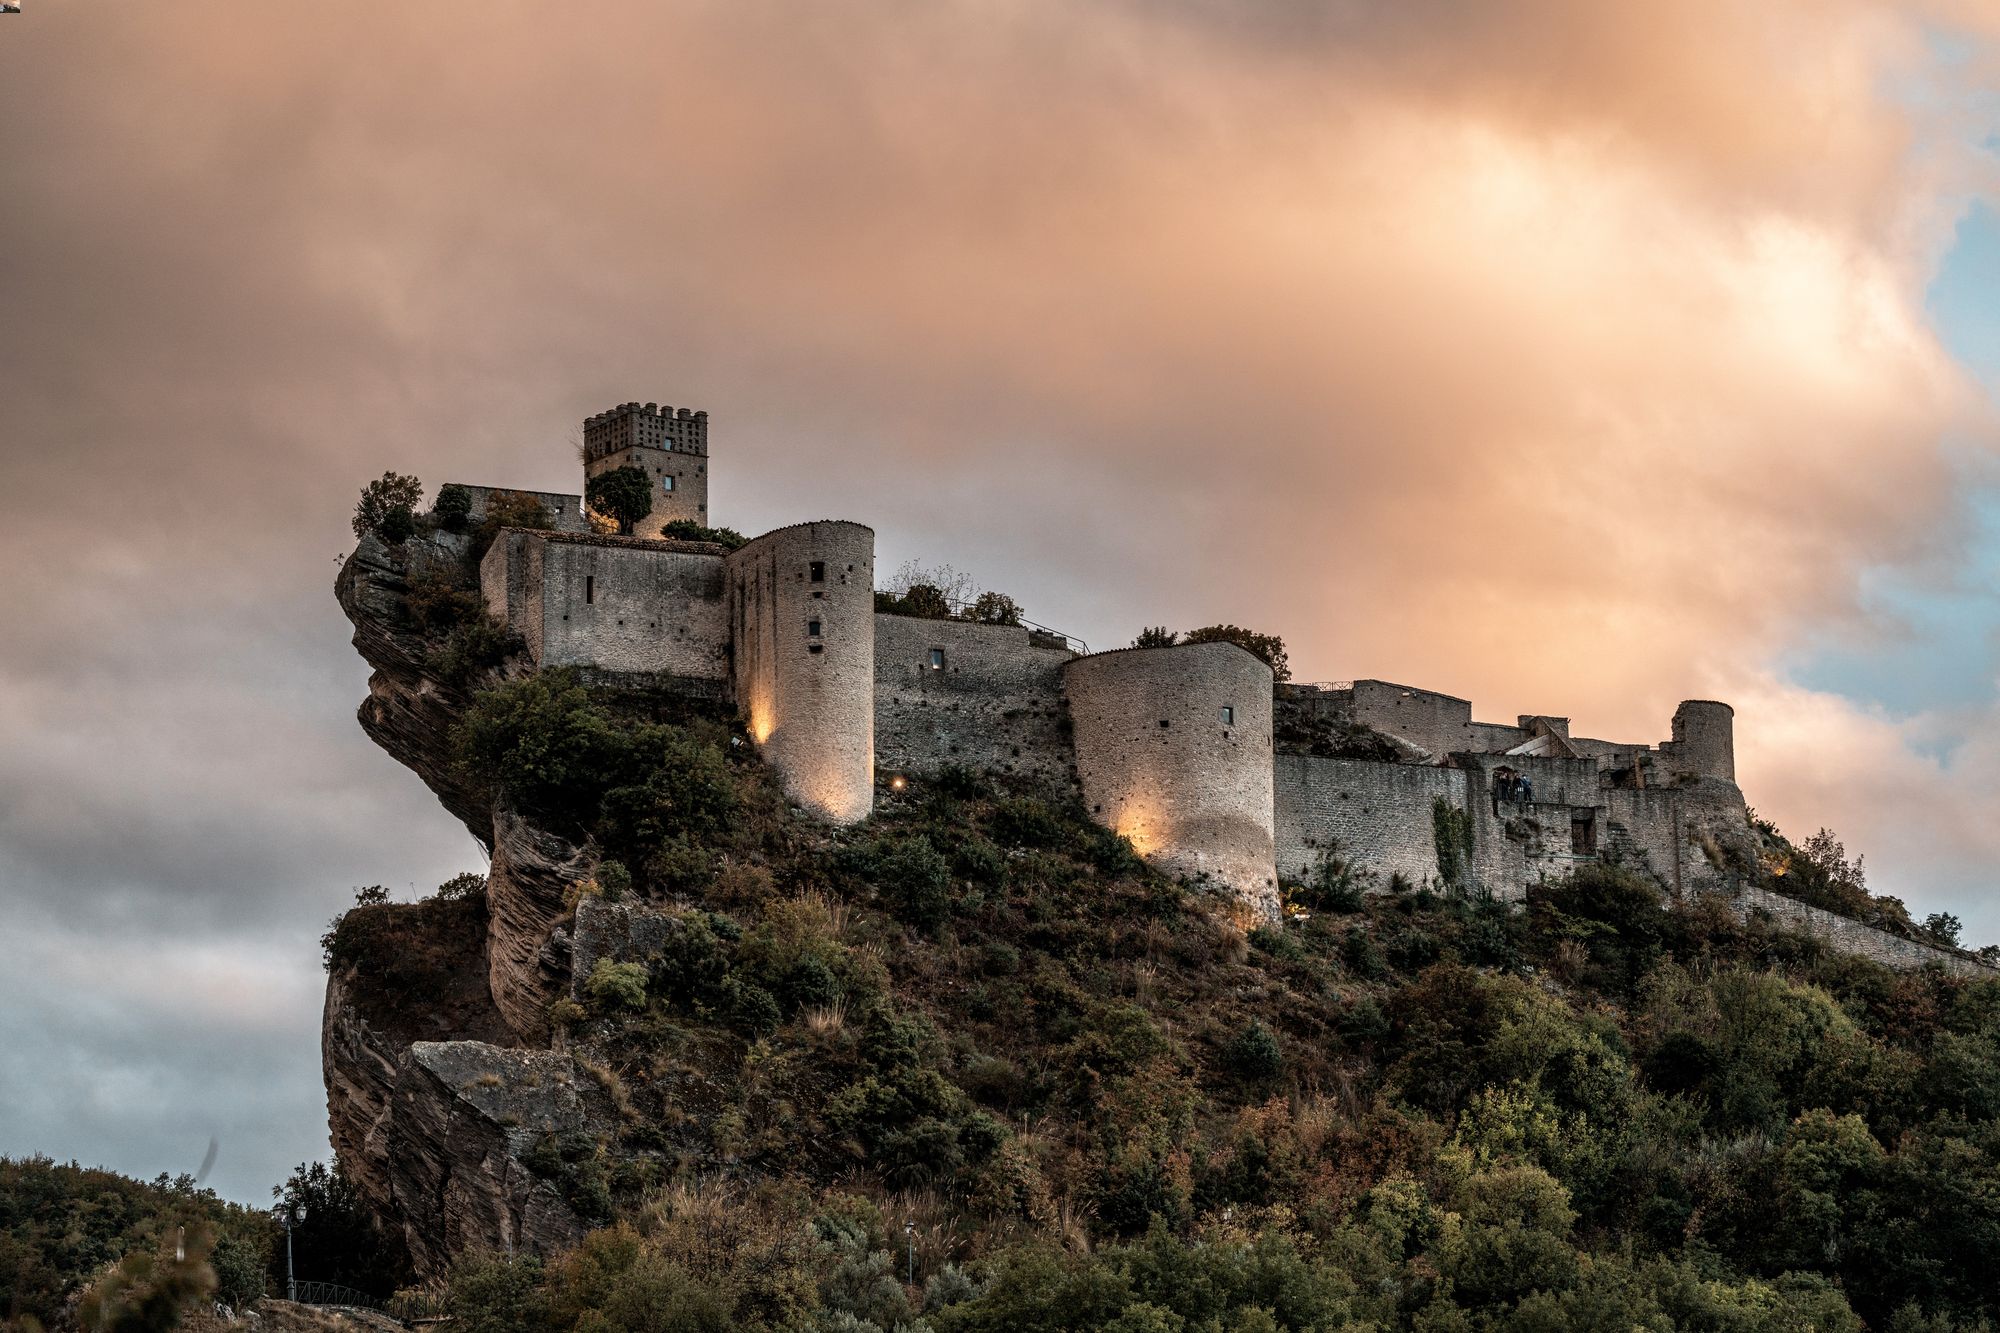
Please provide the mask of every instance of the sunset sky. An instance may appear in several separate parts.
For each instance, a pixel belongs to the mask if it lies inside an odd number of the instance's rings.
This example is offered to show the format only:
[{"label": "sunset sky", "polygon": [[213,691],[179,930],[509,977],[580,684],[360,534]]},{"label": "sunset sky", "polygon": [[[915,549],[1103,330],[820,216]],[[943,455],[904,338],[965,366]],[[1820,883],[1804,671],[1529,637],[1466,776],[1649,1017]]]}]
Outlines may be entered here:
[{"label": "sunset sky", "polygon": [[482,861],[462,829],[354,724],[367,676],[331,594],[357,487],[386,468],[446,480],[577,490],[570,437],[586,414],[631,398],[710,411],[713,519],[746,532],[827,516],[874,525],[880,566],[947,561],[1097,648],[1124,644],[1144,625],[1234,621],[1284,635],[1300,680],[1380,676],[1470,697],[1481,719],[1566,713],[1582,735],[1659,740],[1680,698],[1734,702],[1741,781],[1753,806],[1798,838],[1828,825],[1914,913],[1956,912],[1976,945],[2000,938],[2000,5],[1857,0],[1394,2],[791,3],[32,0],[0,24],[0,1153],[45,1152],[144,1175],[194,1169],[216,1135],[218,1189],[253,1203],[295,1162],[326,1155],[317,936],[361,884],[413,896]]}]

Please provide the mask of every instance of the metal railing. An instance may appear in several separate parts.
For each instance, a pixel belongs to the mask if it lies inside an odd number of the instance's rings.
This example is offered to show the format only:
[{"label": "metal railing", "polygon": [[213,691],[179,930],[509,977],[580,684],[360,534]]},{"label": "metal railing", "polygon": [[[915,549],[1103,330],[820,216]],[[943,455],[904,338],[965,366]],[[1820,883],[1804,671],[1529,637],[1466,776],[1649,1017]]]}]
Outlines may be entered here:
[{"label": "metal railing", "polygon": [[[941,595],[941,600],[954,613],[954,617],[969,623],[1000,624],[1023,628],[1032,634],[1058,640],[1066,647],[1080,655],[1088,655],[1090,651],[1087,643],[1080,638],[1031,620],[1017,613],[1013,621],[1002,622],[978,620],[965,614],[974,608],[975,603]],[[900,598],[905,594],[889,594]]]},{"label": "metal railing", "polygon": [[296,1292],[287,1298],[301,1304],[352,1307],[388,1313],[387,1305],[383,1300],[356,1289],[335,1283],[316,1281],[301,1281],[294,1284]]}]

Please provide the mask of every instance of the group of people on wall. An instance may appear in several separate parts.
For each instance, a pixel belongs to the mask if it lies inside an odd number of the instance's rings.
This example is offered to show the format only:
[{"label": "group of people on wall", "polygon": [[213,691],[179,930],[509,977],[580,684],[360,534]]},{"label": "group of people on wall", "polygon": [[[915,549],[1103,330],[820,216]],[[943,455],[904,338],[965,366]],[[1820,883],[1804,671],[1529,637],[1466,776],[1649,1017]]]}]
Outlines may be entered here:
[{"label": "group of people on wall", "polygon": [[1534,799],[1532,779],[1528,775],[1510,767],[1503,766],[1493,769],[1491,791],[1494,817],[1499,818],[1501,802],[1531,803]]}]

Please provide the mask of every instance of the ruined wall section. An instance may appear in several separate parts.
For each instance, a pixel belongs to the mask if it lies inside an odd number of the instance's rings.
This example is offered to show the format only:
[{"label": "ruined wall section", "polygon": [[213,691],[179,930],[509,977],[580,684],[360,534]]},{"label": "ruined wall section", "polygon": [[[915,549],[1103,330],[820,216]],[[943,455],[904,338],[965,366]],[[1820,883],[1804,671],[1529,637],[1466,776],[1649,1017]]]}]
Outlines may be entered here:
[{"label": "ruined wall section", "polygon": [[930,773],[952,765],[1061,784],[1069,784],[1074,763],[1062,690],[1062,667],[1075,655],[1068,650],[1037,645],[1026,628],[880,614],[874,617],[875,758],[880,769]]},{"label": "ruined wall section", "polygon": [[1694,700],[1681,702],[1672,721],[1672,739],[1659,747],[1659,753],[1670,774],[1676,777],[1710,778],[1733,782],[1735,777],[1733,750],[1733,708],[1721,702]]},{"label": "ruined wall section", "polygon": [[498,534],[481,563],[480,576],[482,596],[488,613],[522,638],[533,661],[541,666],[544,656],[543,544],[536,533],[519,529],[504,529]]},{"label": "ruined wall section", "polygon": [[1262,916],[1276,915],[1272,730],[1272,672],[1261,660],[1230,643],[1112,651],[1072,660],[1063,667],[1083,800],[1095,819],[1126,836],[1146,859],[1171,875],[1207,876],[1231,889]]},{"label": "ruined wall section", "polygon": [[777,530],[749,543],[726,558],[726,576],[736,698],[753,740],[781,775],[788,795],[808,812],[841,824],[865,818],[873,806],[874,690],[873,530],[842,521],[820,521]]},{"label": "ruined wall section", "polygon": [[493,497],[502,494],[523,495],[540,501],[555,531],[575,533],[588,533],[592,530],[585,516],[582,497],[576,495],[523,490],[516,488],[482,486],[459,483],[450,483],[458,485],[469,494],[471,501],[467,522],[468,527],[477,526],[485,517]]},{"label": "ruined wall section", "polygon": [[1373,876],[1375,888],[1386,888],[1392,876],[1400,875],[1414,887],[1439,879],[1435,830],[1435,802],[1442,800],[1453,809],[1464,809],[1467,801],[1467,774],[1459,769],[1287,754],[1275,757],[1274,784],[1276,857],[1279,874],[1291,879],[1304,879],[1321,853],[1335,849],[1353,868]]},{"label": "ruined wall section", "polygon": [[[1580,864],[1597,861],[1605,830],[1597,764],[1594,760],[1464,753],[1454,756],[1466,775],[1473,834],[1473,873],[1478,886],[1502,900],[1520,899],[1533,884],[1570,873]],[[1495,797],[1495,770],[1509,768],[1530,780],[1532,800]]]},{"label": "ruined wall section", "polygon": [[1912,970],[1932,965],[1966,976],[1994,977],[1995,970],[1955,952],[1885,932],[1759,888],[1747,887],[1726,896],[1733,911],[1741,918],[1765,917],[1784,927],[1815,938],[1834,951],[1864,958],[1897,970]]}]

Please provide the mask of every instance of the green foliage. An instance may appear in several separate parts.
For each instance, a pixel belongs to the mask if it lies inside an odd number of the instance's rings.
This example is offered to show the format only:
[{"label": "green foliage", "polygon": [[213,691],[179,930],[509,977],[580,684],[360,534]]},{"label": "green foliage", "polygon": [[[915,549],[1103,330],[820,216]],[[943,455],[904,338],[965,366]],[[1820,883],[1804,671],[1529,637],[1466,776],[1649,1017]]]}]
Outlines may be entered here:
[{"label": "green foliage", "polygon": [[1276,682],[1283,682],[1291,679],[1286,647],[1282,637],[1261,633],[1231,624],[1218,624],[1190,630],[1180,640],[1187,644],[1221,642],[1232,643],[1248,651],[1271,667]]},{"label": "green foliage", "polygon": [[597,960],[585,983],[585,991],[593,1003],[601,1009],[621,1008],[639,1010],[646,1008],[648,971],[645,965],[632,962],[618,962],[606,958]]},{"label": "green foliage", "polygon": [[[55,1163],[46,1157],[0,1158],[0,1307],[9,1319],[59,1327],[64,1308],[94,1277],[130,1259],[112,1285],[100,1281],[97,1293],[105,1313],[127,1328],[150,1327],[142,1320],[180,1312],[190,1297],[212,1287],[216,1298],[239,1308],[262,1293],[264,1256],[275,1233],[269,1215],[223,1202],[188,1175],[142,1182],[107,1171]],[[190,1262],[177,1266],[171,1255],[184,1227],[189,1241]]]},{"label": "green foliage", "polygon": [[438,527],[448,532],[462,532],[466,526],[472,505],[472,496],[467,488],[454,482],[440,487],[433,501],[432,516]]},{"label": "green foliage", "polygon": [[668,521],[663,528],[663,537],[674,540],[711,543],[722,546],[732,551],[738,549],[747,544],[748,538],[736,530],[724,527],[707,527],[687,518]]},{"label": "green foliage", "polygon": [[[370,1207],[339,1167],[317,1162],[299,1165],[285,1182],[271,1190],[280,1211],[291,1217],[293,1266],[299,1278],[336,1283],[385,1298],[405,1282],[409,1269],[400,1244],[379,1226]],[[272,1284],[282,1290],[284,1254],[283,1232],[272,1237],[268,1275]]]},{"label": "green foliage", "polygon": [[1163,626],[1157,627],[1149,627],[1142,629],[1131,645],[1135,648],[1152,648],[1173,646],[1181,640],[1178,633]]},{"label": "green foliage", "polygon": [[1345,914],[1361,911],[1365,901],[1365,880],[1334,847],[1327,847],[1315,856],[1303,883],[1295,887],[1292,897],[1299,906],[1312,911]]},{"label": "green foliage", "polygon": [[635,524],[651,514],[653,507],[652,483],[646,471],[636,466],[627,465],[605,471],[587,479],[585,501],[591,510],[615,521],[621,534],[630,535]]},{"label": "green foliage", "polygon": [[467,555],[468,566],[476,570],[501,530],[508,528],[535,530],[550,530],[554,525],[544,503],[534,495],[511,491],[496,491],[488,495],[485,515],[474,531]]},{"label": "green foliage", "polygon": [[473,872],[464,872],[449,879],[437,887],[433,897],[439,900],[449,901],[483,896],[488,882],[486,876]]},{"label": "green foliage", "polygon": [[981,593],[965,612],[964,619],[980,623],[1007,626],[1020,626],[1023,614],[1022,607],[1011,597],[1000,592],[988,591]]},{"label": "green foliage", "polygon": [[950,601],[941,589],[926,583],[911,584],[901,596],[879,590],[875,595],[876,611],[926,619],[951,620],[954,614]]},{"label": "green foliage", "polygon": [[1229,1071],[1238,1077],[1254,1083],[1266,1081],[1276,1076],[1283,1069],[1283,1052],[1275,1036],[1258,1021],[1253,1020],[1231,1038],[1223,1050],[1224,1062]]},{"label": "green foliage", "polygon": [[422,484],[417,478],[386,471],[381,478],[371,482],[363,489],[352,519],[352,529],[357,540],[373,532],[392,544],[399,544],[415,531],[414,512],[422,497]]},{"label": "green foliage", "polygon": [[1470,873],[1473,850],[1473,823],[1470,813],[1457,807],[1443,797],[1433,799],[1433,832],[1435,855],[1440,879],[1447,887],[1460,888],[1465,886]]}]

